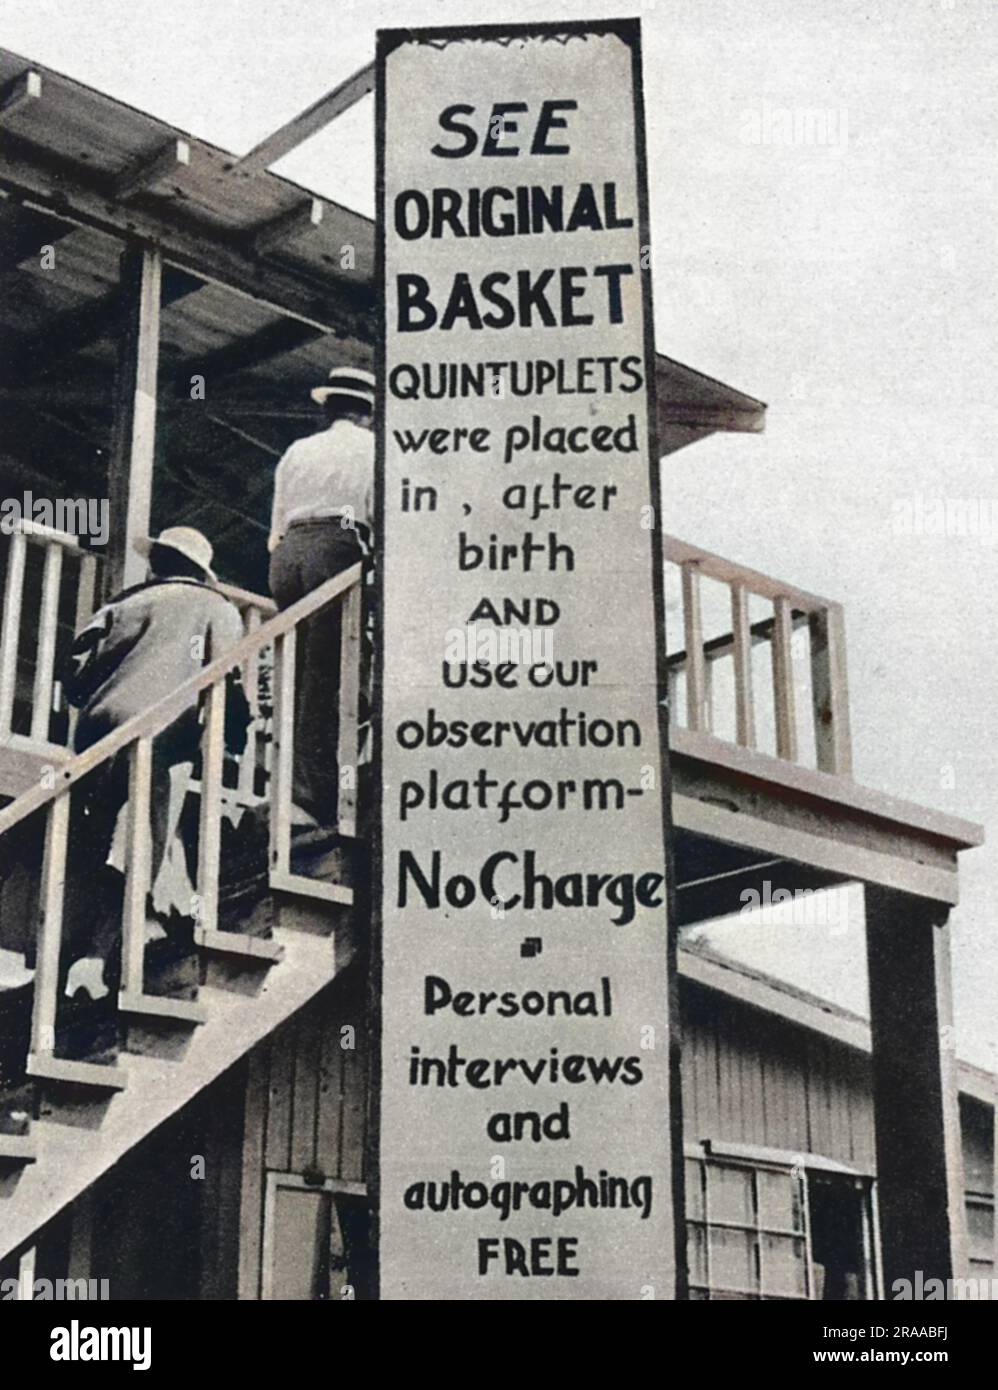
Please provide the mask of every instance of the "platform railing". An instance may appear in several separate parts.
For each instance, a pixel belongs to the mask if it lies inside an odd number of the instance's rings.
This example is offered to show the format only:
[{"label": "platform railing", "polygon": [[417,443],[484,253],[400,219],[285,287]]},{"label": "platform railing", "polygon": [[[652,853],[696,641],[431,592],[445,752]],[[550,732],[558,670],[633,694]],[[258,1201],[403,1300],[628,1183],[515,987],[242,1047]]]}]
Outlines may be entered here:
[{"label": "platform railing", "polygon": [[[760,644],[769,647],[775,756],[791,762],[801,762],[805,719],[810,722],[816,768],[845,778],[852,774],[844,621],[841,605],[667,535],[664,539],[665,563],[678,571],[683,648],[668,655],[671,721],[696,733],[714,733],[717,720],[716,673],[721,662],[730,660],[733,672],[733,742],[748,749],[759,750],[760,703],[753,652]],[[728,621],[723,632],[706,638],[702,597],[703,579],[716,581],[727,589]],[[769,613],[753,623],[750,618],[750,597],[762,600]],[[679,709],[677,699],[680,677],[685,683],[685,709]],[[807,679],[801,677],[800,654],[806,655]],[[809,710],[800,697],[802,687],[807,691]],[[806,635],[806,642],[795,644],[797,632]]]},{"label": "platform railing", "polygon": [[[71,717],[60,735],[52,736],[53,715],[61,710],[61,694],[55,673],[60,618],[69,597],[70,619],[75,631],[84,626],[94,610],[99,558],[68,533],[37,523],[18,520],[9,531],[0,634],[0,743],[17,743],[36,746],[40,751],[66,744],[72,731]],[[39,603],[26,605],[29,550],[41,550],[42,562]],[[14,729],[19,696],[21,707],[28,703],[27,728]],[[30,694],[20,677],[24,665],[33,665]]]}]

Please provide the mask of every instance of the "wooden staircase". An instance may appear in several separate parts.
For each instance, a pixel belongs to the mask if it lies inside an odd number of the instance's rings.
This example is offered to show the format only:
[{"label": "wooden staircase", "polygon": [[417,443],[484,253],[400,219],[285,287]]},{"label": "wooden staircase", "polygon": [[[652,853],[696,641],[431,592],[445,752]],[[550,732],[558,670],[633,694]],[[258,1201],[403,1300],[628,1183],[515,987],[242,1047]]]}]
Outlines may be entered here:
[{"label": "wooden staircase", "polygon": [[[46,819],[33,980],[19,992],[30,997],[30,1041],[12,1083],[0,1092],[0,1260],[15,1251],[132,1149],[319,993],[354,958],[355,792],[341,800],[342,848],[313,861],[306,876],[292,854],[290,791],[293,752],[294,644],[297,626],[330,602],[344,603],[342,663],[358,667],[360,633],[360,569],[356,566],[260,627],[181,688],[83,754],[58,765],[56,786],[33,785],[0,811],[0,836],[34,817]],[[131,774],[127,819],[129,854],[124,877],[120,986],[107,1003],[100,1030],[83,1050],[66,1045],[63,910],[72,787],[109,757],[128,756]],[[199,786],[197,912],[192,947],[183,958],[186,979],[158,972],[147,939],[149,779],[151,742],[194,698],[202,699],[206,713]],[[273,648],[276,692],[272,761],[262,805],[269,823],[269,870],[264,876],[264,922],[225,923],[222,820],[223,772],[225,684],[230,672],[254,663],[265,648]],[[355,674],[341,684],[347,696],[340,723],[340,765],[357,764],[358,682]]]}]

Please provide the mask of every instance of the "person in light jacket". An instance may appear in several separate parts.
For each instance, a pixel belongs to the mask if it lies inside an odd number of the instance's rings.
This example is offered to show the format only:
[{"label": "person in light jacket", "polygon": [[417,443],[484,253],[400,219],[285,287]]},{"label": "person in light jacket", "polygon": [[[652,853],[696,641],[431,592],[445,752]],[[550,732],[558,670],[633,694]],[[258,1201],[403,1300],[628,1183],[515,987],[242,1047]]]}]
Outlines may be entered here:
[{"label": "person in light jacket", "polygon": [[[242,639],[243,627],[239,611],[214,585],[211,544],[197,529],[181,526],[165,529],[157,538],[137,540],[134,548],[149,559],[149,577],[104,604],[75,638],[60,676],[68,701],[79,710],[73,741],[74,752],[82,753],[172,692]],[[130,749],[125,748],[100,765],[80,783],[73,796],[67,868],[70,956],[77,964],[74,976],[95,999],[105,992],[103,973],[118,925],[93,908],[87,887],[92,875],[102,873],[109,857],[117,818],[128,797]],[[166,849],[172,767],[196,760],[201,740],[200,700],[195,696],[185,710],[153,740],[150,807],[151,851],[148,882],[154,886]],[[250,712],[238,678],[230,678],[227,694],[226,740],[230,752],[239,753],[245,746]]]},{"label": "person in light jacket", "polygon": [[[370,556],[374,481],[374,378],[369,371],[338,366],[331,371],[327,383],[312,390],[311,398],[325,410],[327,429],[292,443],[277,465],[270,540],[270,589],[280,609],[287,608],[332,577]],[[327,830],[336,828],[339,784],[338,755],[341,605],[335,602],[306,622],[297,644],[293,787],[297,823],[306,827],[311,819]]]}]

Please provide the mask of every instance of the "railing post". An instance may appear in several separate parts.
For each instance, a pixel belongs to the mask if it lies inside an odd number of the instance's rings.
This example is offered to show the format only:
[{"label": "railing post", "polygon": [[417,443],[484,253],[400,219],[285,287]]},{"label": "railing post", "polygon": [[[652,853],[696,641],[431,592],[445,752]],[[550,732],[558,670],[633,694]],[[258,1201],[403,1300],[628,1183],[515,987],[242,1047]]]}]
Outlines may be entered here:
[{"label": "railing post", "polygon": [[202,758],[198,864],[199,926],[204,932],[217,930],[221,831],[221,798],[224,751],[224,726],[226,681],[223,677],[210,687],[207,693],[206,725],[202,741]]},{"label": "railing post", "polygon": [[[79,563],[74,621],[74,632],[78,633],[86,626],[93,614],[97,588],[97,557],[92,554],[83,554],[80,558]],[[71,748],[79,711],[74,707],[69,708],[68,743]]]},{"label": "railing post", "polygon": [[772,639],[772,662],[777,756],[791,761],[797,761],[798,750],[792,644],[793,631],[791,599],[778,596],[774,601],[774,623]]},{"label": "railing post", "polygon": [[[356,834],[359,739],[360,662],[362,627],[362,582],[357,582],[346,594],[342,604],[337,762],[340,784],[338,794],[338,829],[342,835],[353,838]],[[351,786],[344,788],[343,771],[349,767],[352,771]]]},{"label": "railing post", "polygon": [[852,775],[852,761],[843,609],[837,604],[830,604],[825,609],[809,614],[812,681],[817,766],[821,770],[847,777]]},{"label": "railing post", "polygon": [[[243,686],[250,712],[250,722],[247,729],[246,746],[241,757],[239,769],[239,792],[241,799],[248,800],[253,797],[255,790],[256,755],[257,747],[257,733],[259,726],[259,669],[260,655],[258,651],[242,670]],[[247,636],[255,633],[261,625],[260,610],[251,606],[245,610],[244,626]]]},{"label": "railing post", "polygon": [[22,532],[16,531],[11,535],[8,553],[2,621],[0,629],[0,738],[10,735],[16,690],[17,666],[26,556],[26,538]]},{"label": "railing post", "polygon": [[47,819],[40,900],[40,917],[37,942],[31,1034],[31,1052],[33,1056],[54,1055],[60,955],[61,951],[71,793],[66,790],[51,802]]},{"label": "railing post", "polygon": [[61,544],[50,542],[45,545],[45,554],[41,604],[38,623],[38,634],[31,723],[31,739],[43,742],[48,741],[52,708],[54,663],[58,625],[58,616],[63,554]]},{"label": "railing post", "polygon": [[698,565],[696,561],[685,561],[681,566],[684,630],[686,653],[687,711],[687,724],[691,731],[704,731],[708,725],[706,714],[706,701],[707,693]]},{"label": "railing post", "polygon": [[142,736],[132,745],[127,810],[127,861],[123,924],[121,986],[122,993],[140,996],[144,991],[144,961],[147,896],[150,888],[150,866],[151,844],[150,822],[152,738]]},{"label": "railing post", "polygon": [[294,732],[295,631],[291,630],[276,639],[274,645],[274,699],[273,770],[271,786],[270,824],[272,873],[285,874],[289,873],[291,809],[293,782]]},{"label": "railing post", "polygon": [[756,738],[752,670],[752,638],[749,615],[748,593],[743,585],[735,583],[731,587],[731,600],[736,726],[736,740],[739,745],[749,748],[756,748]]}]

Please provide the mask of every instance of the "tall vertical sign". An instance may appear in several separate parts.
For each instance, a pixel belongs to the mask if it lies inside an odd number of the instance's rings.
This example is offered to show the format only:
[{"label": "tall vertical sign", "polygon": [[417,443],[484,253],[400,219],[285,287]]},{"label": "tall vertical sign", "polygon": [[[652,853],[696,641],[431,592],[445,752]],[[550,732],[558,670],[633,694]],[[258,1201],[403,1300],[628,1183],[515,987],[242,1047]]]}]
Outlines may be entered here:
[{"label": "tall vertical sign", "polygon": [[380,33],[378,53],[379,238],[384,306],[379,361],[380,769],[380,1111],[378,1150],[381,1297],[393,1299],[669,1299],[675,1291],[667,897],[663,775],[661,566],[638,24],[629,22]]}]

